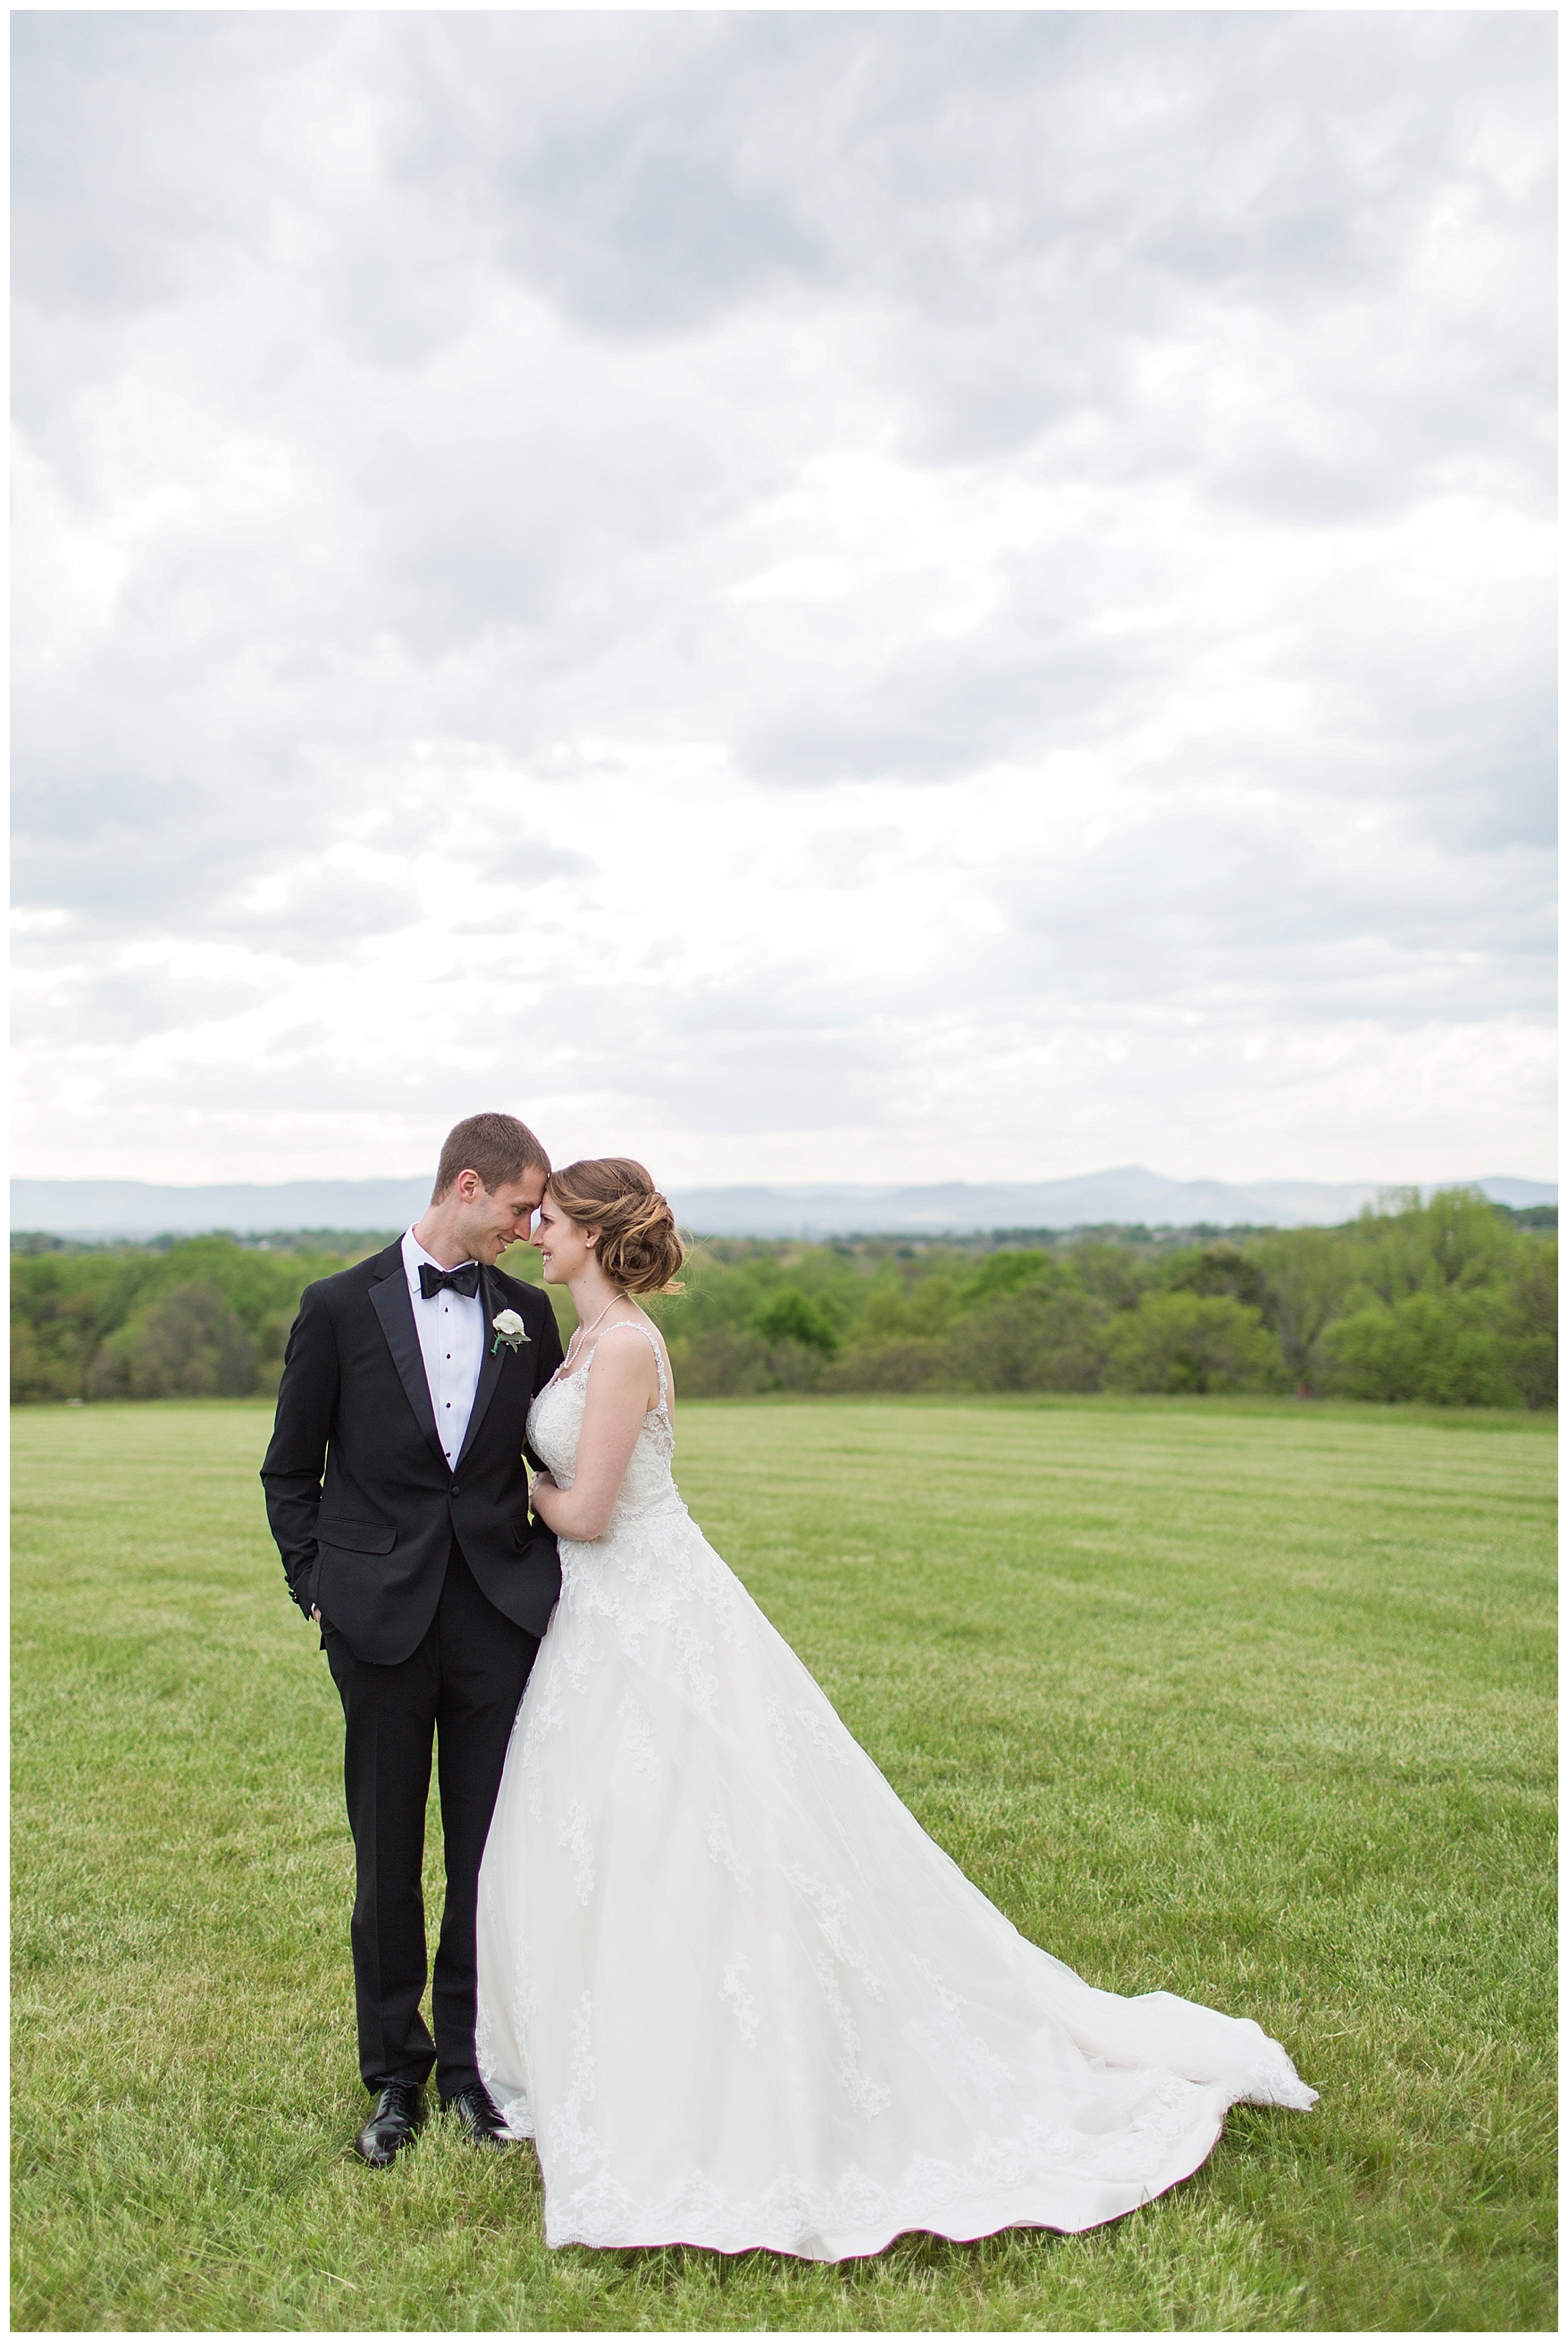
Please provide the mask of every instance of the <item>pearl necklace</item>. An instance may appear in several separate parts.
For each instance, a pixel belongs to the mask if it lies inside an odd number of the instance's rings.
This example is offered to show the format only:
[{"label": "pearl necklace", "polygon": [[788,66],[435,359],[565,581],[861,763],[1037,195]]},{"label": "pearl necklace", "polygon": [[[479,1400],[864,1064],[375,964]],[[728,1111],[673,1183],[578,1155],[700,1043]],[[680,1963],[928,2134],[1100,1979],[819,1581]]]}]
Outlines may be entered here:
[{"label": "pearl necklace", "polygon": [[580,1346],[584,1345],[588,1337],[624,1295],[617,1293],[587,1326],[579,1326],[569,1344],[567,1355],[563,1363],[564,1370],[569,1366],[573,1356],[579,1353]]}]

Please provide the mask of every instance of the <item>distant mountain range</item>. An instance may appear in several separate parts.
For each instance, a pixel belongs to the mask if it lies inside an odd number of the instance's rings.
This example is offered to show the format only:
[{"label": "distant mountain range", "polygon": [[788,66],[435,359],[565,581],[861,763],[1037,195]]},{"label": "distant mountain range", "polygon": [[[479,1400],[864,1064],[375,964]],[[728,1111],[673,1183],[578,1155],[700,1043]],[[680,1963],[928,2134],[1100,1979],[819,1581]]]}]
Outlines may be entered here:
[{"label": "distant mountain range", "polygon": [[[857,1234],[960,1235],[1002,1229],[1060,1229],[1106,1224],[1181,1226],[1331,1225],[1352,1217],[1381,1192],[1378,1183],[1178,1181],[1129,1166],[1064,1179],[1026,1183],[757,1186],[679,1189],[671,1197],[682,1224],[704,1236],[814,1236]],[[390,1230],[411,1225],[429,1201],[429,1176],[417,1178],[191,1186],[160,1186],[133,1181],[15,1181],[11,1192],[11,1228],[81,1238],[136,1237],[225,1230],[249,1235],[300,1229]],[[1557,1202],[1557,1184],[1500,1176],[1475,1181],[1492,1199],[1517,1207]]]},{"label": "distant mountain range", "polygon": [[[1376,1182],[1340,1186],[1294,1181],[1244,1184],[1170,1180],[1135,1166],[1054,1181],[918,1186],[842,1186],[709,1188],[671,1196],[684,1223],[706,1235],[961,1234],[1008,1228],[1060,1230],[1092,1225],[1331,1225],[1352,1217],[1382,1191]],[[1557,1201],[1556,1185],[1501,1177],[1477,1182],[1493,1200],[1515,1206]]]}]

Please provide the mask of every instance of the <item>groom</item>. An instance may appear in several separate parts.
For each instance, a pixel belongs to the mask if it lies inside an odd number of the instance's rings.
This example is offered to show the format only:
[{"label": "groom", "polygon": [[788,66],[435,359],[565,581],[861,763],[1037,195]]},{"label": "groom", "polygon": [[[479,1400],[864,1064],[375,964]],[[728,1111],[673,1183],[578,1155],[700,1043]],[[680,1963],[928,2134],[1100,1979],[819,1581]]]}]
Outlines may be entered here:
[{"label": "groom", "polygon": [[[377,2102],[355,2144],[368,2164],[385,2167],[424,2121],[424,2086],[434,2064],[441,2099],[476,2146],[500,2147],[504,2127],[479,2077],[475,2047],[477,1875],[514,1719],[561,1583],[554,1536],[530,1522],[524,1449],[529,1405],[563,1359],[554,1315],[544,1293],[495,1270],[503,1250],[527,1238],[551,1166],[533,1132],[510,1116],[483,1113],[460,1123],[444,1141],[429,1209],[398,1245],[305,1289],[287,1346],[273,1436],[262,1470],[269,1518],[293,1598],[320,1629],[345,1717],[345,1787],[358,1882],[351,1930],[362,2079]],[[419,2010],[427,1975],[422,1864],[433,1743],[437,1744],[446,1891],[432,1994],[434,2039]]]}]

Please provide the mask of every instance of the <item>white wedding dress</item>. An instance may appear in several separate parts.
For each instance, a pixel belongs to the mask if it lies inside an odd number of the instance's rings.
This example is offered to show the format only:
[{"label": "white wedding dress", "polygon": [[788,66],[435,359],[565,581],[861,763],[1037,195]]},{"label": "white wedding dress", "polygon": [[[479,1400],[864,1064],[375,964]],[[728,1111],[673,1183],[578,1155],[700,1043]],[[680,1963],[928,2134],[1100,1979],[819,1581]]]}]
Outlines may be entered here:
[{"label": "white wedding dress", "polygon": [[[659,1358],[660,1401],[642,1429],[607,1531],[593,1543],[561,1542],[563,1589],[516,1718],[480,1877],[478,2065],[512,2131],[537,2140],[550,2246],[763,2247],[825,2261],[871,2254],[909,2229],[966,2240],[1020,2223],[1076,2232],[1120,2217],[1192,2174],[1212,2149],[1232,2101],[1308,2107],[1316,2097],[1260,2027],[1162,1992],[1127,1999],[1095,1988],[1021,1935],[925,1834],[687,1513],[670,1473],[674,1443],[661,1346],[642,1319],[604,1334],[645,1333]],[[529,1417],[531,1441],[562,1486],[570,1486],[592,1356],[541,1393]]]}]

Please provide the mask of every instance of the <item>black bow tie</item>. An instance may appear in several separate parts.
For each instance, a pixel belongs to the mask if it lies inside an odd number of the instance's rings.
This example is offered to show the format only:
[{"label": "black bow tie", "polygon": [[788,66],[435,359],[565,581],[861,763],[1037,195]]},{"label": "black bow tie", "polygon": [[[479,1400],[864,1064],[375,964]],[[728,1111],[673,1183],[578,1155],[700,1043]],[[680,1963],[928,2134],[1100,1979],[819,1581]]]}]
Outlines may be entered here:
[{"label": "black bow tie", "polygon": [[454,1269],[444,1270],[427,1262],[419,1264],[421,1298],[430,1299],[444,1289],[450,1289],[466,1297],[477,1297],[480,1272],[478,1262],[472,1261]]}]

